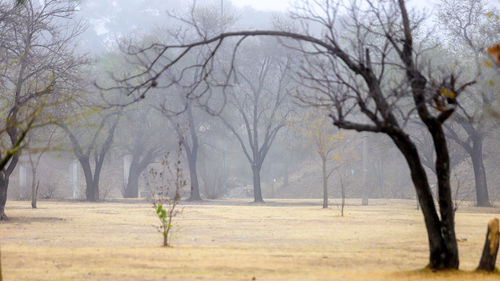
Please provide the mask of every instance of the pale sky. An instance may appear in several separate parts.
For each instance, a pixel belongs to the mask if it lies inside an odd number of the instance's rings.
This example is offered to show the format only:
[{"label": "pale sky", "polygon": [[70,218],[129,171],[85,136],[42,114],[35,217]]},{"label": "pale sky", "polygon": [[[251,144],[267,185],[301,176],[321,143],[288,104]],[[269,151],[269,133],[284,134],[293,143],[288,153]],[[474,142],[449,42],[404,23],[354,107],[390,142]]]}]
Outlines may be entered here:
[{"label": "pale sky", "polygon": [[[240,7],[250,6],[257,10],[261,10],[280,11],[286,12],[295,2],[295,0],[231,0],[235,6]],[[423,6],[429,8],[431,7],[434,1],[435,4],[436,0],[411,0],[409,5],[414,5]],[[222,0],[227,1],[229,0]]]},{"label": "pale sky", "polygon": [[233,4],[238,7],[241,7],[250,6],[257,10],[264,10],[283,11],[287,11],[287,10],[293,2],[293,0],[232,0]]}]

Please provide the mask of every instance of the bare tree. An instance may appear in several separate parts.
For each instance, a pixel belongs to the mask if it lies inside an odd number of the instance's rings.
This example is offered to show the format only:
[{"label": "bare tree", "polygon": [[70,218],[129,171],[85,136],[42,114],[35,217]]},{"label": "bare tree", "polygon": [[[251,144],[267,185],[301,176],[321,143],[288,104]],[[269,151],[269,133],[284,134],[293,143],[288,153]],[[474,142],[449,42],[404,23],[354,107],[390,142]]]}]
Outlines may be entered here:
[{"label": "bare tree", "polygon": [[26,0],[12,8],[4,3],[0,4],[0,23],[2,31],[0,38],[0,62],[3,66],[0,71],[0,89],[2,93],[1,108],[3,124],[0,130],[2,151],[0,159],[0,220],[8,219],[4,210],[10,176],[18,162],[21,151],[25,144],[25,137],[30,130],[53,122],[57,119],[52,109],[55,105],[63,103],[71,98],[78,76],[77,71],[87,61],[73,54],[75,39],[84,30],[79,23],[71,19],[75,9],[75,4],[67,1],[51,0],[40,2]]},{"label": "bare tree", "polygon": [[[483,143],[488,134],[496,124],[488,116],[487,108],[496,101],[496,92],[489,82],[491,75],[486,72],[493,72],[485,67],[487,47],[500,40],[498,33],[500,26],[500,21],[496,21],[486,15],[499,13],[493,8],[488,8],[483,0],[469,0],[465,1],[445,0],[440,7],[439,18],[451,40],[452,47],[450,47],[453,56],[460,56],[462,64],[468,64],[468,71],[477,77],[481,76],[485,77],[470,89],[472,94],[464,96],[453,118],[453,123],[445,125],[445,131],[450,140],[461,146],[471,159],[474,172],[477,206],[491,206],[488,191],[486,173],[483,158]],[[456,52],[457,48],[461,52]]]},{"label": "bare tree", "polygon": [[169,234],[173,226],[173,219],[182,211],[178,209],[178,203],[180,202],[182,189],[187,185],[181,166],[182,148],[182,139],[179,139],[177,152],[173,161],[168,157],[172,156],[168,153],[162,158],[161,165],[161,169],[158,170],[154,168],[150,169],[147,185],[151,192],[151,197],[153,202],[153,206],[160,221],[159,231],[163,234],[163,247],[170,247],[169,238],[170,238]]},{"label": "bare tree", "polygon": [[[71,142],[73,152],[82,166],[86,182],[86,200],[94,202],[99,200],[99,184],[101,171],[105,157],[111,148],[116,128],[118,124],[121,115],[121,111],[113,111],[113,112],[101,115],[98,125],[88,124],[84,128],[88,130],[79,130],[69,128],[67,125],[60,125],[68,136]],[[90,140],[86,139],[85,134],[90,135]],[[93,164],[91,161],[93,158]]]},{"label": "bare tree", "polygon": [[153,124],[158,123],[157,115],[152,114],[156,112],[149,106],[141,103],[136,106],[130,106],[125,114],[124,112],[126,122],[122,122],[118,129],[119,135],[124,137],[117,140],[127,154],[131,156],[128,177],[123,192],[124,198],[137,198],[139,195],[139,179],[141,174],[145,171],[149,164],[153,163],[158,155],[165,147],[161,132],[164,128],[158,128]]},{"label": "bare tree", "polygon": [[[237,71],[237,76],[240,82],[235,85],[230,91],[224,114],[218,116],[238,140],[245,155],[251,166],[253,178],[254,202],[263,202],[261,187],[261,178],[260,174],[263,163],[279,131],[285,126],[285,122],[290,112],[290,108],[286,108],[287,94],[286,88],[288,64],[281,64],[270,57],[259,58],[259,63],[255,69],[239,67]],[[275,86],[271,78],[275,80]],[[233,111],[228,114],[229,110]],[[234,116],[238,116],[237,120]]]},{"label": "bare tree", "polygon": [[299,115],[297,119],[293,124],[298,135],[306,141],[305,145],[310,147],[319,157],[321,161],[323,192],[323,208],[328,208],[328,181],[333,172],[341,166],[334,164],[332,168],[332,163],[340,160],[340,155],[334,155],[335,151],[339,148],[340,142],[343,138],[342,133],[336,133],[325,113],[316,109],[308,111],[303,114]]},{"label": "bare tree", "polygon": [[[165,118],[170,122],[171,128],[174,128],[178,138],[182,139],[182,143],[187,160],[189,169],[191,190],[190,194],[189,201],[201,201],[200,191],[197,168],[199,144],[199,126],[197,123],[193,114],[193,101],[186,99],[184,95],[180,94],[179,99],[180,97],[181,104],[180,108],[186,109],[178,113],[173,109],[169,109],[169,104],[173,104],[170,99],[164,99],[164,101],[159,108],[158,108]],[[182,128],[185,124],[188,129],[188,134]]]},{"label": "bare tree", "polygon": [[31,204],[32,208],[37,208],[37,200],[39,188],[38,170],[39,165],[42,158],[44,154],[52,149],[52,143],[56,137],[55,134],[57,127],[53,127],[44,132],[30,131],[28,138],[28,143],[32,144],[35,143],[43,143],[45,139],[47,142],[40,147],[34,147],[31,145],[28,150],[28,158],[30,166],[31,174]]},{"label": "bare tree", "polygon": [[[199,48],[209,48],[210,54],[203,63],[190,67],[200,72],[200,81],[194,87],[206,85],[206,81],[214,77],[212,65],[215,54],[227,38],[239,38],[234,47],[236,52],[244,40],[254,36],[268,36],[282,38],[282,42],[302,55],[302,65],[297,74],[305,88],[322,93],[319,97],[301,93],[302,101],[328,108],[334,125],[344,129],[387,134],[403,155],[411,171],[411,177],[421,206],[428,235],[430,253],[428,266],[433,269],[458,268],[459,260],[450,183],[449,156],[443,125],[456,110],[459,95],[475,82],[461,79],[453,70],[442,64],[439,72],[426,60],[421,57],[427,46],[420,33],[416,34],[425,18],[409,13],[404,0],[376,1],[365,1],[360,5],[347,5],[331,0],[305,2],[291,15],[306,29],[299,31],[289,30],[262,30],[226,32],[199,41],[167,45],[154,43],[148,50],[154,48],[162,59],[167,51],[176,51],[166,60],[153,60],[153,64],[142,72],[125,79],[129,93],[141,96],[156,85],[156,80],[179,61]],[[434,202],[427,175],[420,159],[417,147],[405,128],[410,117],[416,117],[423,123],[432,137],[436,158],[435,164],[437,177],[439,215]],[[321,34],[317,36],[307,28],[313,24],[322,26]],[[238,71],[234,66],[235,58],[234,54],[226,82]],[[147,77],[138,83],[132,83],[138,77]],[[160,68],[156,63],[163,64]]]}]

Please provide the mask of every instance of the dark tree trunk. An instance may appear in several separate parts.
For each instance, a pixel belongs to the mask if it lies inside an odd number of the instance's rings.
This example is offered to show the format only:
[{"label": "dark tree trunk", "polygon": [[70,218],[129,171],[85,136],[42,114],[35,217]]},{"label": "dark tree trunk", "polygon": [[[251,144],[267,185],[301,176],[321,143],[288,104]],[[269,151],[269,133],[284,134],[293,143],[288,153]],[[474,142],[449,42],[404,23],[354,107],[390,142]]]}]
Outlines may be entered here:
[{"label": "dark tree trunk", "polygon": [[[5,213],[5,209],[7,198],[9,182],[9,178],[11,174],[17,165],[19,158],[19,153],[11,154],[10,161],[8,165],[7,164],[3,165],[0,171],[0,220],[9,220]],[[11,136],[11,142],[16,144],[16,138]],[[3,159],[8,161],[7,157]],[[22,135],[21,140],[25,137]],[[16,146],[21,145],[18,143]]]},{"label": "dark tree trunk", "polygon": [[130,164],[128,177],[127,184],[123,193],[125,198],[139,198],[139,178],[143,172],[154,159],[157,152],[157,148],[151,148],[145,151],[142,143],[138,143],[134,151],[132,159]]},{"label": "dark tree trunk", "polygon": [[[85,153],[82,151],[82,147],[77,138],[66,126],[61,126],[66,132],[71,140],[74,152],[83,169],[86,182],[86,201],[95,202],[99,200],[99,187],[100,175],[105,156],[111,147],[113,140],[115,130],[122,112],[118,112],[106,116],[101,121],[99,129],[94,136],[94,141],[87,149]],[[95,142],[107,119],[116,114],[118,114],[112,125],[109,129],[105,140],[99,151],[97,148]],[[92,170],[90,163],[91,148],[93,148],[94,158],[94,173]]]},{"label": "dark tree trunk", "polygon": [[198,180],[196,162],[196,158],[189,157],[188,162],[190,175],[191,189],[191,193],[189,199],[188,197],[188,201],[200,201],[202,200],[200,195],[199,184]]},{"label": "dark tree trunk", "polygon": [[252,165],[253,178],[254,200],[255,203],[263,203],[264,201],[262,196],[261,185],[261,180],[260,176],[261,166],[259,165]]},{"label": "dark tree trunk", "polygon": [[[432,269],[458,268],[458,247],[454,233],[454,226],[449,230],[449,224],[454,222],[453,218],[444,216],[440,222],[434,203],[432,194],[424,168],[420,160],[416,147],[411,141],[408,135],[402,133],[389,135],[405,158],[409,166],[412,180],[414,184],[421,209],[424,216],[425,225],[427,230],[430,254],[428,267]],[[453,206],[441,206],[441,208],[446,207],[450,207],[452,212]],[[448,223],[443,221],[448,219]]]},{"label": "dark tree trunk", "polygon": [[481,259],[477,270],[494,271],[496,262],[499,245],[499,222],[498,218],[496,218],[491,220],[488,224],[487,232],[484,246]]},{"label": "dark tree trunk", "polygon": [[327,184],[328,178],[326,168],[327,170],[326,163],[326,158],[322,158],[322,175],[323,193],[323,208],[328,208],[328,188]]},{"label": "dark tree trunk", "polygon": [[436,168],[438,188],[438,195],[439,209],[441,220],[441,230],[446,254],[443,260],[443,268],[458,269],[459,265],[458,243],[456,239],[454,218],[455,212],[455,207],[452,198],[450,180],[450,163],[448,147],[442,126],[434,123],[433,126],[428,127],[432,133],[433,142],[436,152]]},{"label": "dark tree trunk", "polygon": [[80,163],[81,163],[85,178],[86,184],[86,200],[91,202],[95,202],[99,200],[99,194],[98,181],[95,181],[92,172],[88,158],[79,158]]},{"label": "dark tree trunk", "polygon": [[86,200],[90,202],[97,202],[99,199],[99,191],[98,184],[97,184],[92,180],[88,181],[86,178]]},{"label": "dark tree trunk", "polygon": [[7,194],[9,182],[9,176],[5,174],[5,172],[4,171],[0,171],[0,220],[8,220],[8,218],[6,214],[5,213],[5,207],[7,199]]},{"label": "dark tree trunk", "polygon": [[487,207],[491,207],[489,199],[485,169],[483,159],[483,140],[480,138],[474,138],[473,141],[471,157],[472,161],[475,179],[476,197],[478,206]]}]

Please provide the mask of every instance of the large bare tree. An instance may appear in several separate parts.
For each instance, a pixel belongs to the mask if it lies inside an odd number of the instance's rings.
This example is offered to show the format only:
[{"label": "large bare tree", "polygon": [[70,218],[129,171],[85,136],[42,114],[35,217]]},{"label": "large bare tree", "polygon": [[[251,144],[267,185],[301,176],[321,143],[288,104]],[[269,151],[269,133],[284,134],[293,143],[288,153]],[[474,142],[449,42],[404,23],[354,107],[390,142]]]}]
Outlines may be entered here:
[{"label": "large bare tree", "polygon": [[[152,65],[136,75],[128,77],[124,81],[129,83],[127,90],[141,96],[157,84],[157,80],[175,65],[199,49],[210,49],[203,63],[193,65],[189,70],[199,70],[201,80],[192,87],[202,87],[210,83],[214,76],[213,68],[215,56],[225,41],[234,44],[232,65],[225,81],[229,81],[237,72],[235,53],[247,38],[257,36],[268,36],[281,39],[283,43],[298,52],[301,65],[296,74],[306,90],[300,93],[303,101],[328,108],[334,125],[344,129],[387,134],[405,158],[411,173],[411,177],[420,203],[428,236],[429,248],[429,267],[433,269],[459,268],[459,258],[455,230],[455,222],[450,184],[450,160],[443,125],[455,111],[458,103],[457,98],[475,81],[464,81],[446,65],[441,65],[438,71],[421,54],[426,48],[424,32],[421,27],[425,18],[409,12],[405,0],[371,1],[353,1],[349,4],[332,0],[304,1],[292,14],[292,18],[298,22],[297,27],[285,25],[286,29],[225,32],[202,40],[172,44],[154,44],[149,48],[137,51],[155,50],[159,59],[153,60]],[[438,210],[434,202],[427,175],[420,158],[417,147],[409,133],[405,130],[407,122],[413,118],[422,122],[432,139],[436,157],[435,163],[438,187]],[[138,83],[131,83],[139,77],[147,77]],[[320,96],[303,94],[318,91]],[[308,30],[312,26],[318,27],[322,30]],[[165,54],[171,55],[165,64]]]},{"label": "large bare tree", "polygon": [[78,69],[87,62],[74,54],[75,40],[83,30],[82,25],[73,19],[75,8],[75,2],[59,0],[35,1],[26,0],[18,3],[14,8],[3,2],[0,5],[0,27],[2,31],[0,38],[0,84],[2,113],[1,118],[3,124],[0,130],[0,137],[2,150],[0,164],[0,219],[7,219],[4,210],[9,182],[9,178],[17,164],[22,148],[26,145],[25,138],[28,131],[55,121],[57,113],[53,111],[54,106],[70,100],[78,84]]}]

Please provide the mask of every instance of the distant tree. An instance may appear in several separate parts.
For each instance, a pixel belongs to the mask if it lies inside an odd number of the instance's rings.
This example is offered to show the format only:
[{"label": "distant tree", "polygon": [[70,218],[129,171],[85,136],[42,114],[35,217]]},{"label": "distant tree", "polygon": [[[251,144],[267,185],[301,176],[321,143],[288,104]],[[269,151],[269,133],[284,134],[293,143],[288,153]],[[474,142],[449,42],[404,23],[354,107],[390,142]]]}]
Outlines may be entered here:
[{"label": "distant tree", "polygon": [[258,64],[251,65],[242,60],[236,71],[239,80],[229,92],[226,106],[223,113],[218,116],[237,139],[251,167],[253,178],[254,202],[263,202],[261,186],[261,171],[262,165],[278,133],[285,125],[291,109],[287,105],[287,88],[289,81],[287,75],[289,65],[271,57],[253,56],[251,60],[258,61]]},{"label": "distant tree", "polygon": [[487,110],[495,101],[497,93],[492,85],[491,71],[486,67],[489,63],[485,50],[492,44],[500,39],[498,31],[500,27],[500,21],[496,21],[492,16],[499,13],[492,8],[488,8],[483,0],[469,0],[465,1],[447,0],[440,3],[439,18],[450,39],[450,51],[452,56],[461,60],[457,63],[463,64],[463,69],[467,68],[470,77],[481,77],[476,85],[469,88],[471,95],[464,95],[452,119],[453,122],[444,125],[446,135],[451,140],[463,148],[472,161],[474,173],[477,206],[491,206],[489,196],[486,173],[483,158],[483,143],[488,134],[497,125],[489,118]]},{"label": "distant tree", "polygon": [[[340,155],[334,153],[339,150],[339,148],[343,139],[343,135],[339,132],[335,132],[326,113],[320,110],[310,110],[298,116],[291,124],[300,137],[305,141],[305,145],[310,147],[313,151],[317,153],[321,161],[323,194],[323,208],[328,208],[328,181],[333,172],[339,168]],[[334,162],[333,167],[328,168],[328,164],[333,162]]]},{"label": "distant tree", "polygon": [[[111,148],[114,139],[115,131],[122,113],[120,109],[117,111],[105,112],[101,114],[96,114],[80,120],[81,125],[77,127],[70,127],[64,124],[60,125],[69,138],[73,152],[80,163],[83,170],[86,182],[86,189],[85,193],[87,201],[95,202],[99,200],[99,185],[101,172],[105,158]],[[95,119],[99,120],[96,123]]]},{"label": "distant tree", "polygon": [[148,165],[154,162],[161,151],[165,149],[163,134],[164,128],[157,125],[160,120],[155,111],[149,105],[142,103],[129,106],[124,114],[124,120],[118,127],[118,134],[117,145],[120,146],[125,153],[131,156],[130,161],[130,165],[126,182],[123,192],[124,198],[137,198],[139,195],[139,179],[141,175],[146,169]]},{"label": "distant tree", "polygon": [[[163,104],[161,105],[160,110],[165,118],[170,121],[170,128],[174,129],[178,138],[182,139],[182,143],[187,160],[189,169],[191,190],[190,194],[189,201],[201,201],[202,199],[200,195],[200,187],[198,179],[198,171],[197,171],[199,143],[199,125],[194,116],[192,101],[186,100],[181,93],[180,99],[183,100],[181,104],[185,104],[176,108],[184,108],[183,112],[179,113],[180,112],[175,113],[175,109],[168,109],[168,100],[165,100]],[[186,133],[182,130],[185,125],[188,129]]]},{"label": "distant tree", "polygon": [[32,208],[37,208],[37,200],[39,188],[38,169],[42,158],[45,153],[54,149],[53,142],[59,137],[54,133],[56,133],[57,127],[52,126],[47,130],[43,130],[30,131],[27,142],[30,143],[30,147],[26,151],[27,154],[31,172],[31,204]]}]

